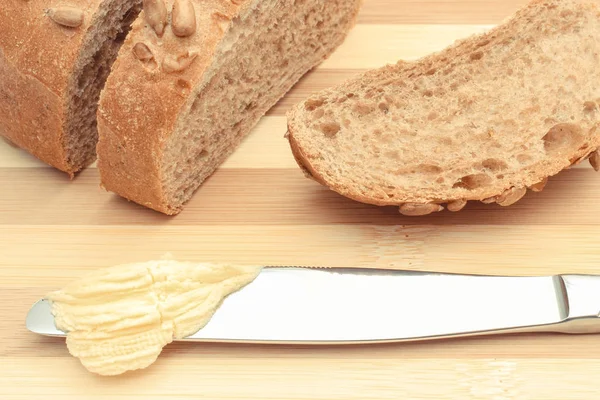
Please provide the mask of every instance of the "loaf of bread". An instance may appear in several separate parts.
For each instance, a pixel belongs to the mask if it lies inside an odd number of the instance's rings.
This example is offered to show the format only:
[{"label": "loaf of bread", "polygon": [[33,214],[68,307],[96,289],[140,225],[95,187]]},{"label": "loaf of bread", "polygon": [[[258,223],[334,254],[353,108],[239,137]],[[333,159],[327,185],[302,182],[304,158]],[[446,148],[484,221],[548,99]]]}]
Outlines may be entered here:
[{"label": "loaf of bread", "polygon": [[600,168],[600,84],[600,12],[595,4],[564,0],[535,0],[522,8],[513,16],[486,33],[463,39],[443,50],[413,62],[400,62],[367,72],[341,85],[312,95],[289,111],[287,137],[296,160],[307,176],[342,195],[360,202],[383,206],[398,206],[402,214],[413,216],[424,215],[444,210],[459,211],[471,200],[508,206],[520,200],[528,191],[541,191],[550,177],[588,158],[595,170]]},{"label": "loaf of bread", "polygon": [[0,136],[17,146],[24,149],[48,164],[72,176],[93,162],[96,156],[95,148],[97,140],[96,115],[98,96],[129,26],[140,10],[142,0],[79,0],[71,2],[63,2],[43,0],[1,0],[0,5]]},{"label": "loaf of bread", "polygon": [[104,188],[134,202],[169,215],[178,214],[197,189],[237,147],[262,116],[308,71],[329,56],[343,41],[354,24],[362,0],[144,0],[144,7],[121,48],[101,96],[98,113],[99,141],[97,148],[101,183]]}]

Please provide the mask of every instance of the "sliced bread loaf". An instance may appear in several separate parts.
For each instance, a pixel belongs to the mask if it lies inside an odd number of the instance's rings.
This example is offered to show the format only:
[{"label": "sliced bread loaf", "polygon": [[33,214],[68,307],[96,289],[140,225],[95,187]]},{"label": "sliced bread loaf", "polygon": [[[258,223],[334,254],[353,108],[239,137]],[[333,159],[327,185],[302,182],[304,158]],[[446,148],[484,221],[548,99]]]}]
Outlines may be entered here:
[{"label": "sliced bread loaf", "polygon": [[46,163],[72,176],[95,160],[95,146],[97,141],[96,112],[99,94],[109,72],[112,63],[131,23],[140,11],[142,0],[83,0],[68,2],[41,0],[1,0],[0,5],[0,136],[29,152]]},{"label": "sliced bread loaf", "polygon": [[121,49],[101,97],[98,115],[100,138],[97,148],[102,187],[125,198],[168,215],[178,214],[196,190],[236,148],[260,118],[307,72],[326,58],[340,45],[355,22],[362,0],[144,0],[144,8]]},{"label": "sliced bread loaf", "polygon": [[289,112],[287,137],[296,160],[308,176],[346,197],[369,204],[398,206],[404,215],[423,215],[444,210],[459,211],[471,200],[508,206],[521,199],[529,189],[536,192],[542,190],[548,178],[587,158],[597,171],[600,165],[600,106],[600,12],[596,5],[566,0],[535,0],[521,9],[513,16],[487,33],[464,39],[441,51],[414,62],[402,62],[365,73],[339,86],[312,95]]}]

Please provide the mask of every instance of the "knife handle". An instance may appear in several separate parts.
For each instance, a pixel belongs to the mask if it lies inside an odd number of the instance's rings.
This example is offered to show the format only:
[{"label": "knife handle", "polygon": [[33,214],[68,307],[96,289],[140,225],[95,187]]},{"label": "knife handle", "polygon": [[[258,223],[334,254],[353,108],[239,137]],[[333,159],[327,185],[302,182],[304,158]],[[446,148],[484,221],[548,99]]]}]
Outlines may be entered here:
[{"label": "knife handle", "polygon": [[559,331],[565,333],[579,334],[594,333],[600,333],[600,276],[596,275],[561,275],[556,276],[557,298],[563,317],[563,321],[558,327]]}]

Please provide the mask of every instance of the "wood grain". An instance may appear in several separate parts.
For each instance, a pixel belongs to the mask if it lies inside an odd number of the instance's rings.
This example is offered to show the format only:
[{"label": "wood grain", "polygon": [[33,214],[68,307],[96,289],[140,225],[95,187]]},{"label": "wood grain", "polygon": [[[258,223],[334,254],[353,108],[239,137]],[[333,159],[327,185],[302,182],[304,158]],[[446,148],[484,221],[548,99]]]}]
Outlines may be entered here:
[{"label": "wood grain", "polygon": [[[491,28],[519,7],[526,0],[366,0],[358,25],[346,42],[330,59],[304,77],[266,116],[239,149],[199,191],[181,216],[169,218],[106,193],[98,186],[98,172],[94,165],[72,181],[26,154],[0,142],[0,384],[0,399],[215,399],[310,399],[327,400],[426,399],[555,400],[597,398],[600,367],[600,336],[517,335],[392,345],[329,347],[196,345],[179,343],[168,346],[155,365],[146,370],[115,378],[101,378],[88,373],[68,353],[63,340],[39,337],[25,330],[24,319],[30,305],[49,290],[54,290],[93,269],[120,263],[152,259],[170,253],[180,259],[275,265],[310,265],[340,267],[372,267],[486,274],[539,275],[562,273],[600,273],[600,176],[583,164],[553,178],[544,193],[531,194],[511,208],[471,203],[464,212],[417,218],[402,217],[395,208],[380,208],[350,201],[302,177],[283,137],[286,130],[285,114],[290,106],[311,93],[353,77],[366,70],[402,59],[415,59],[442,48],[459,38]],[[444,301],[432,293],[430,301]]]}]

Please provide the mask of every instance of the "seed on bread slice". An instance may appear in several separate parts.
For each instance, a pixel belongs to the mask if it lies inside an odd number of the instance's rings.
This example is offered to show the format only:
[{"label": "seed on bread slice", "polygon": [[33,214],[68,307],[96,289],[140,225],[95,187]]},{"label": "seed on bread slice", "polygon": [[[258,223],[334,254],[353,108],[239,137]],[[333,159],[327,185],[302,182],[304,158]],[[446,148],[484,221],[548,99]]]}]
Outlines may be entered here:
[{"label": "seed on bread slice", "polygon": [[341,85],[315,94],[292,108],[288,114],[288,139],[296,161],[309,177],[346,197],[369,204],[398,206],[404,215],[423,215],[447,209],[454,212],[462,210],[469,200],[509,206],[523,198],[529,189],[538,193],[546,185],[548,178],[588,158],[595,169],[599,167],[600,129],[600,11],[595,4],[554,0],[535,0],[519,10],[508,20],[486,33],[463,39],[443,50],[413,62],[400,62],[367,72]]}]

